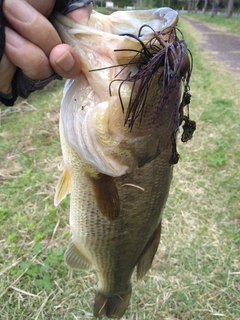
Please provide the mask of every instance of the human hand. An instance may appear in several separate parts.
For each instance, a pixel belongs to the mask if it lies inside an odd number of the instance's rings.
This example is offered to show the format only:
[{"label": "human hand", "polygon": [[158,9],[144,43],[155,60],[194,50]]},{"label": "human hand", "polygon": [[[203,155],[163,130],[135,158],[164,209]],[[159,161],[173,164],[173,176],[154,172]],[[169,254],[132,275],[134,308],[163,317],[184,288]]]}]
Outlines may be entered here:
[{"label": "human hand", "polygon": [[[44,0],[40,1],[28,0],[4,0],[3,5],[3,12],[9,26],[5,28],[6,39],[5,46],[5,53],[0,63],[0,92],[6,95],[11,94],[12,90],[12,83],[16,70],[20,69],[24,76],[34,80],[42,80],[48,78],[55,72],[65,78],[73,78],[77,76],[81,69],[81,64],[78,56],[74,49],[66,44],[62,44],[57,32],[47,18],[51,14],[56,0]],[[87,24],[92,8],[91,4],[66,14],[71,18],[76,21],[83,24]]]}]

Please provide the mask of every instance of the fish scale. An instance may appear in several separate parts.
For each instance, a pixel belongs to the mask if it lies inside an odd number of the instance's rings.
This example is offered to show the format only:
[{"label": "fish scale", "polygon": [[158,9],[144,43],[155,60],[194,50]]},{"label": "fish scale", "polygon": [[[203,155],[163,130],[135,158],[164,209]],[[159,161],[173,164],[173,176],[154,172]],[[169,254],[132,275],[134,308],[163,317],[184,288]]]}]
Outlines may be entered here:
[{"label": "fish scale", "polygon": [[[79,171],[78,168],[82,166],[81,161],[75,152],[76,160],[71,166],[70,175],[74,176],[71,193],[71,208],[75,208],[70,214],[70,224],[78,227],[71,232],[75,235],[73,239],[75,243],[81,243],[81,252],[92,264],[96,268],[103,279],[104,287],[100,287],[101,291],[113,294],[117,288],[119,290],[119,281],[113,280],[117,277],[113,274],[117,272],[119,278],[121,273],[125,283],[129,284],[133,269],[143,249],[155,230],[161,219],[161,213],[163,206],[166,202],[172,175],[172,168],[166,160],[169,157],[159,157],[143,167],[138,169],[132,174],[121,177],[115,178],[116,185],[118,190],[119,200],[121,205],[120,212],[121,219],[111,222],[104,218],[98,209],[94,194],[92,189],[88,187],[86,176],[84,171]],[[137,185],[141,180],[144,191],[132,186],[123,185],[130,182]],[[68,157],[64,156],[65,164],[68,165]],[[171,147],[166,153],[170,156],[171,152]],[[126,268],[129,261],[133,262]],[[132,240],[133,233],[135,237],[134,242]],[[72,150],[71,157],[73,157],[74,151]]]}]

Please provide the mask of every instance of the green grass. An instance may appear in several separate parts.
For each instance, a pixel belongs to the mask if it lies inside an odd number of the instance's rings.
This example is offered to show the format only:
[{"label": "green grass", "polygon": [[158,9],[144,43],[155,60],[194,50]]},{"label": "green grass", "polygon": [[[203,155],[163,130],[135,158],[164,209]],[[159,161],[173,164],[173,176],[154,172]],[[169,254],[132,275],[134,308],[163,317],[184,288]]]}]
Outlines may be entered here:
[{"label": "green grass", "polygon": [[187,17],[193,18],[197,20],[211,24],[211,26],[223,31],[231,33],[238,34],[239,36],[240,30],[240,19],[236,17],[226,18],[224,17],[226,16],[218,15],[217,15],[212,18],[211,18],[209,14],[203,14],[199,13],[195,14],[191,13],[192,14],[187,14]]},{"label": "green grass", "polygon": [[104,7],[94,7],[94,11],[95,10],[100,13],[103,14],[108,15],[112,13],[112,11]]},{"label": "green grass", "polygon": [[[186,144],[179,143],[180,162],[175,168],[173,183],[164,216],[161,244],[150,271],[141,282],[133,278],[133,292],[130,306],[124,318],[129,320],[170,319],[191,320],[240,319],[239,293],[240,289],[240,215],[239,208],[240,186],[239,168],[240,160],[239,143],[240,139],[239,124],[240,113],[239,86],[235,78],[221,69],[198,50],[193,32],[186,22],[181,22],[180,26],[194,55],[194,68],[191,84],[192,100],[190,114],[197,122],[197,130],[192,140]],[[60,175],[61,151],[58,132],[58,117],[62,88],[62,82],[56,82],[43,91],[33,94],[27,102],[20,100],[14,108],[1,108],[0,157],[0,267],[0,320],[92,319],[92,308],[97,280],[95,272],[82,272],[70,271],[63,262],[63,256],[70,234],[68,223],[69,209],[69,198],[57,208],[53,207],[54,188]]]}]

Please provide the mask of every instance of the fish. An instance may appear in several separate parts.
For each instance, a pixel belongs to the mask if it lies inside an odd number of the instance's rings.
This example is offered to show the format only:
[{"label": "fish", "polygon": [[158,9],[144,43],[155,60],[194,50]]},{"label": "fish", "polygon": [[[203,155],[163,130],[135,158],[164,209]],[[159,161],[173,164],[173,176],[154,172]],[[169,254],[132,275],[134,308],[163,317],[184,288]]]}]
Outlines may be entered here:
[{"label": "fish", "polygon": [[117,11],[108,16],[93,11],[87,25],[81,25],[66,17],[56,13],[52,21],[62,40],[73,47],[81,58],[82,70],[76,78],[67,80],[64,88],[60,111],[59,131],[63,158],[63,170],[57,185],[54,202],[56,206],[70,193],[70,218],[71,238],[64,257],[66,263],[71,269],[82,270],[96,269],[98,279],[98,283],[93,310],[94,317],[122,318],[129,305],[132,291],[131,280],[135,268],[138,280],[143,278],[150,268],[159,244],[162,224],[162,215],[168,196],[173,174],[173,167],[177,162],[179,157],[176,147],[176,138],[181,124],[185,122],[188,132],[184,139],[192,134],[189,130],[189,83],[192,67],[191,57],[185,39],[177,36],[178,13],[170,8],[159,8],[148,10]]}]

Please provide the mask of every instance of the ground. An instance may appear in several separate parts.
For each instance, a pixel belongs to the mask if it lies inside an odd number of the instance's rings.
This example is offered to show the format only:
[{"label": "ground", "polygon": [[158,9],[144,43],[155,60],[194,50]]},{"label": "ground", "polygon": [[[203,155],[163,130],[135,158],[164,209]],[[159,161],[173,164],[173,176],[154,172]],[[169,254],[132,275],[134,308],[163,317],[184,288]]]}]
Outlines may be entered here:
[{"label": "ground", "polygon": [[209,25],[209,24],[198,21],[185,16],[186,15],[181,15],[181,19],[188,21],[194,29],[194,30],[198,35],[198,39],[199,47],[207,51],[215,62],[218,62],[229,71],[234,73],[235,76],[240,77],[240,36],[236,35],[230,34],[225,33],[216,29],[217,28]]},{"label": "ground", "polygon": [[[197,128],[192,140],[183,145],[178,138],[179,163],[175,166],[172,186],[163,217],[163,228],[160,246],[148,274],[139,282],[133,276],[133,292],[129,308],[122,320],[240,320],[240,305],[239,301],[240,283],[240,214],[239,210],[240,184],[239,166],[240,162],[240,154],[239,143],[240,139],[239,120],[240,116],[239,53],[240,46],[235,35],[233,47],[230,43],[232,36],[212,29],[206,29],[208,25],[197,22],[192,22],[183,16],[180,20],[179,27],[186,38],[194,60],[194,66],[190,84],[192,97],[190,109],[190,118],[197,121]],[[70,235],[69,220],[69,196],[56,209],[53,205],[54,191],[60,175],[61,151],[58,132],[59,107],[62,94],[63,82],[53,82],[43,90],[32,94],[27,101],[19,99],[17,104],[11,108],[2,108],[0,116],[0,299],[0,320],[91,320],[93,303],[97,280],[95,271],[70,271],[64,263],[64,254]]]}]

